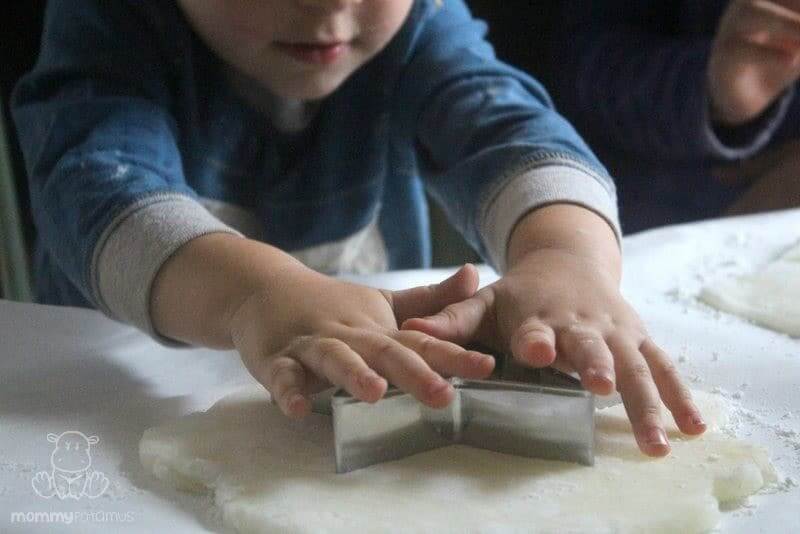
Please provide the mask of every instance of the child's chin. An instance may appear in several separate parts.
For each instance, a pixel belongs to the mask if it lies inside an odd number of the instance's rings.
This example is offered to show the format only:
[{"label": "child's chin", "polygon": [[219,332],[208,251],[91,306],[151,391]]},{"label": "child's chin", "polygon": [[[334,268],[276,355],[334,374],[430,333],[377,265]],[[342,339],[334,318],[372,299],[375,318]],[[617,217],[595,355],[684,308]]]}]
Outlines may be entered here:
[{"label": "child's chin", "polygon": [[278,96],[289,99],[306,100],[306,101],[323,99],[329,96],[339,88],[346,79],[346,76],[330,74],[322,74],[317,76],[311,76],[296,80],[287,80],[283,83],[278,84],[273,90]]}]

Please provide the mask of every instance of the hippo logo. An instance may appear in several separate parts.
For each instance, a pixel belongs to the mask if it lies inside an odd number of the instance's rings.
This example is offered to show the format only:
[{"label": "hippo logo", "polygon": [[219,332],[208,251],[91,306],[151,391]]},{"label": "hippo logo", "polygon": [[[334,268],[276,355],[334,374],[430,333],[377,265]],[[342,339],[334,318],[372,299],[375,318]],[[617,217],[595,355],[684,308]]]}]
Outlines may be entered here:
[{"label": "hippo logo", "polygon": [[91,459],[90,448],[99,442],[99,438],[95,436],[88,437],[80,431],[66,431],[59,435],[48,433],[47,440],[56,445],[51,455],[51,472],[43,471],[36,474],[32,480],[33,489],[40,497],[49,498],[56,496],[60,499],[78,499],[85,497],[92,499],[99,497],[106,491],[109,485],[109,480],[102,472],[91,470]]}]

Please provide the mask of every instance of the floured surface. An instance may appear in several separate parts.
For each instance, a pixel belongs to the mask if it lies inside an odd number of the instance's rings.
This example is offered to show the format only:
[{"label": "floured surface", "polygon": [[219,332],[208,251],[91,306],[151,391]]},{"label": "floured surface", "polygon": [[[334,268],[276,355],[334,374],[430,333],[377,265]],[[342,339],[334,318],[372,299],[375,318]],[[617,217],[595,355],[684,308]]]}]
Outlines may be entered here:
[{"label": "floured surface", "polygon": [[717,281],[705,288],[700,295],[700,299],[717,309],[738,315],[766,327],[794,337],[800,337],[800,244],[795,244],[792,248],[753,274],[731,277]]},{"label": "floured surface", "polygon": [[719,521],[718,501],[731,501],[753,494],[776,477],[764,450],[736,440],[717,429],[728,420],[728,406],[722,397],[698,393],[696,399],[712,429],[701,439],[682,439],[674,427],[669,429],[674,452],[666,459],[645,458],[638,451],[621,404],[599,412],[597,422],[596,466],[589,468],[573,464],[514,457],[461,446],[449,447],[343,475],[335,475],[330,419],[314,414],[302,422],[288,420],[256,389],[225,398],[209,410],[146,431],[140,444],[140,457],[146,469],[169,484],[190,491],[212,490],[226,526],[240,532],[353,532],[401,530],[407,532],[705,532]]},{"label": "floured surface", "polygon": [[[89,310],[16,303],[0,300],[0,429],[0,532],[43,533],[69,530],[89,534],[161,532],[204,534],[223,531],[210,496],[181,492],[157,480],[140,466],[138,446],[143,430],[208,407],[236,387],[252,382],[235,354],[208,350],[164,347],[129,328]],[[755,272],[800,240],[800,209],[665,228],[625,237],[623,293],[643,319],[654,339],[666,350],[692,387],[725,395],[733,410],[726,431],[744,440],[765,446],[780,477],[745,501],[725,506],[715,534],[800,533],[800,353],[800,341],[716,310],[696,300],[701,289],[716,279]],[[75,429],[102,439],[92,454],[92,468],[107,474],[115,491],[93,500],[45,501],[34,492],[30,481],[37,472],[49,468],[52,445],[46,435]],[[11,524],[12,512],[63,512],[131,513],[133,521],[123,523],[100,519],[67,526],[50,523]],[[438,282],[453,273],[454,269],[399,272],[353,278],[358,282],[394,290]],[[494,280],[491,270],[481,266],[482,284]]]}]

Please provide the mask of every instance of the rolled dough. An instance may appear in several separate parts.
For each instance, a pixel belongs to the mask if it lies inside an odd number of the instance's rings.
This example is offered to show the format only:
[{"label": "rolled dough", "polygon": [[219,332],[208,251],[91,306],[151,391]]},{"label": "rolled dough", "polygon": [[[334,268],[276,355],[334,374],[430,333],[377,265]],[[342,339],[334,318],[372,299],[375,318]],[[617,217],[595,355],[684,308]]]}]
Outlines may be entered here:
[{"label": "rolled dough", "polygon": [[146,431],[140,443],[140,459],[145,468],[158,478],[178,488],[195,492],[213,491],[225,527],[242,533],[259,532],[502,532],[570,533],[589,532],[705,532],[721,518],[717,503],[746,497],[777,477],[763,449],[733,439],[718,429],[727,420],[727,406],[723,398],[698,392],[695,397],[711,429],[700,439],[684,439],[673,426],[669,430],[674,451],[666,459],[650,459],[639,453],[621,404],[597,412],[596,463],[594,467],[517,457],[461,446],[452,446],[342,475],[335,475],[330,419],[314,414],[302,421],[285,419],[262,391],[253,389],[224,398],[208,410]]},{"label": "rolled dough", "polygon": [[756,273],[718,281],[703,289],[700,295],[700,299],[714,308],[743,317],[760,325],[794,337],[800,337],[800,242]]}]

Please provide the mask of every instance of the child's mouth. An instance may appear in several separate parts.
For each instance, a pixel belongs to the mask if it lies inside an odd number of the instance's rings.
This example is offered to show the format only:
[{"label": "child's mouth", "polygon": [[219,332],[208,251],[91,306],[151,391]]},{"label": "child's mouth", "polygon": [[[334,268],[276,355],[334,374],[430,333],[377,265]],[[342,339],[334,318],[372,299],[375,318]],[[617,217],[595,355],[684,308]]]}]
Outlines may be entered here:
[{"label": "child's mouth", "polygon": [[279,50],[302,62],[307,63],[321,65],[328,65],[337,61],[346,51],[349,45],[347,42],[315,43],[299,43],[277,42],[274,44]]}]

